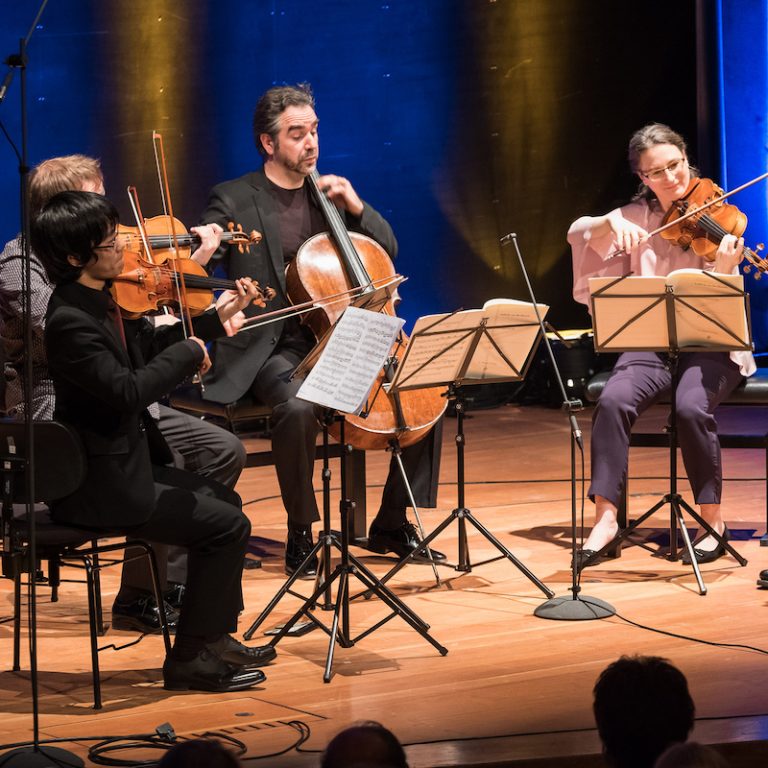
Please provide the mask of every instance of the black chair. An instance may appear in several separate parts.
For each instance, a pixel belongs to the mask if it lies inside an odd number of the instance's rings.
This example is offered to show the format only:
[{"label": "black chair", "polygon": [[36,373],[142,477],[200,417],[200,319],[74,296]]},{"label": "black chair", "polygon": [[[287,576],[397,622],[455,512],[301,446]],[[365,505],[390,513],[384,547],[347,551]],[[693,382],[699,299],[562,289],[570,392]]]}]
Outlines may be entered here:
[{"label": "black chair", "polygon": [[[35,558],[33,563],[30,548],[31,523],[27,506],[27,423],[0,419],[0,481],[2,485],[2,539],[0,543],[3,576],[14,580],[14,672],[20,669],[21,591],[23,573],[39,580],[39,564],[48,561],[48,581],[53,602],[58,601],[58,589],[61,582],[60,570],[63,565],[78,567],[85,571],[89,612],[90,645],[95,710],[102,708],[98,653],[98,636],[106,631],[102,617],[99,573],[101,569],[123,563],[125,558],[100,558],[104,555],[136,548],[141,551],[136,557],[146,557],[152,573],[156,600],[160,607],[161,625],[167,653],[171,647],[154,553],[149,543],[137,539],[99,544],[97,539],[109,536],[107,532],[62,525],[51,521],[45,503],[68,495],[76,490],[85,479],[86,457],[78,435],[65,425],[54,421],[36,421],[32,423],[34,446],[34,492],[33,507],[35,538]],[[37,631],[33,624],[29,632]]]}]

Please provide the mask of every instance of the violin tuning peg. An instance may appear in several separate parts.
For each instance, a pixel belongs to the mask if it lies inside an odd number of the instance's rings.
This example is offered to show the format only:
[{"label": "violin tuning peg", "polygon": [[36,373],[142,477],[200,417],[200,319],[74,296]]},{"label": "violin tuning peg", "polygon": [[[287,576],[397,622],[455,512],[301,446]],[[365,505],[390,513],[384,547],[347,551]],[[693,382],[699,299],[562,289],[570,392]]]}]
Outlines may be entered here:
[{"label": "violin tuning peg", "polygon": [[742,268],[743,272],[747,274],[751,273],[752,267],[750,264],[745,264]]},{"label": "violin tuning peg", "polygon": [[760,243],[755,246],[755,250],[759,252],[763,250],[764,250],[765,246],[763,243]]},{"label": "violin tuning peg", "polygon": [[757,271],[753,276],[755,280],[760,280],[762,276],[762,272]]}]

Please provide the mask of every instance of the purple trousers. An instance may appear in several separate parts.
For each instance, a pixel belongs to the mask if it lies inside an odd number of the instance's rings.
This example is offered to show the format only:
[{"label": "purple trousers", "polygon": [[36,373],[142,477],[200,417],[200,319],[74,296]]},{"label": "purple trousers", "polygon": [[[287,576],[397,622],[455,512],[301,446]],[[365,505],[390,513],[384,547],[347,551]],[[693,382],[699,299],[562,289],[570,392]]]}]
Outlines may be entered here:
[{"label": "purple trousers", "polygon": [[[593,413],[591,443],[592,480],[589,492],[591,500],[598,494],[618,506],[627,469],[630,431],[638,416],[670,388],[672,377],[666,354],[651,352],[626,352],[620,356]],[[713,413],[718,404],[738,385],[742,377],[737,365],[731,361],[727,352],[690,352],[680,354],[678,361],[677,413],[678,441],[687,475],[697,504],[720,503],[722,486],[721,456],[716,423]]]}]

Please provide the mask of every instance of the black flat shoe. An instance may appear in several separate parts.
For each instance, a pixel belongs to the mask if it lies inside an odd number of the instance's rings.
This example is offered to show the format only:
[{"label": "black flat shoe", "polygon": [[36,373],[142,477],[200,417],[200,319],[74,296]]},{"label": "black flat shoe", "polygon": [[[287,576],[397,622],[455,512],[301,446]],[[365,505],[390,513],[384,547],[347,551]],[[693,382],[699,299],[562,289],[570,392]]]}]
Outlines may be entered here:
[{"label": "black flat shoe", "polygon": [[[713,550],[705,551],[693,546],[693,552],[698,564],[703,564],[712,562],[727,554],[725,544],[730,538],[729,532],[726,526],[722,535],[723,542],[718,542],[718,544]],[[691,565],[691,559],[687,550],[682,553],[681,563]]]},{"label": "black flat shoe", "polygon": [[757,581],[757,587],[764,589],[768,589],[768,569],[761,571],[761,572]]},{"label": "black flat shoe", "polygon": [[[160,618],[157,603],[153,595],[146,595],[131,601],[123,601],[116,599],[112,607],[112,628],[123,631],[135,631],[147,634],[157,634],[161,632]],[[164,605],[169,632],[175,632],[179,616],[178,612],[166,601]]]},{"label": "black flat shoe", "polygon": [[248,667],[255,667],[264,665],[276,658],[277,654],[275,648],[269,644],[261,646],[249,647],[240,642],[228,634],[224,634],[220,639],[213,643],[209,643],[205,646],[217,655],[224,661],[231,664]]},{"label": "black flat shoe", "polygon": [[166,657],[163,667],[164,688],[168,690],[196,690],[216,692],[229,692],[247,689],[264,682],[267,677],[261,670],[228,663],[206,647],[192,661],[180,661],[170,656]]},{"label": "black flat shoe", "polygon": [[596,559],[597,550],[587,549],[577,549],[575,559],[576,569],[578,573],[584,568],[596,565],[602,560],[602,557]]},{"label": "black flat shoe", "polygon": [[[394,553],[401,559],[409,555],[420,546],[422,541],[413,523],[407,521],[394,530],[385,530],[372,523],[369,530],[368,549],[379,554]],[[416,563],[430,563],[426,551],[422,551],[411,559]],[[446,555],[430,547],[430,552],[433,560],[437,562],[446,560]]]}]

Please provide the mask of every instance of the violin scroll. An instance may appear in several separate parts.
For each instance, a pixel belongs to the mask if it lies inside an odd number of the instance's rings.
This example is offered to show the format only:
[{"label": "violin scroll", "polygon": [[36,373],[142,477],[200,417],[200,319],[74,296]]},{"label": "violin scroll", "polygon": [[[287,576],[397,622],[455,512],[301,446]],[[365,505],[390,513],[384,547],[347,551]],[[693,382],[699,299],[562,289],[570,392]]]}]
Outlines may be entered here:
[{"label": "violin scroll", "polygon": [[230,221],[227,226],[229,235],[222,238],[222,242],[226,242],[237,246],[239,252],[242,253],[246,250],[253,244],[257,244],[261,241],[262,237],[260,232],[253,230],[248,234],[244,232],[241,224],[236,224]]}]

